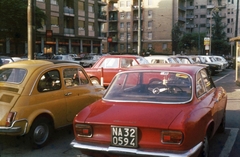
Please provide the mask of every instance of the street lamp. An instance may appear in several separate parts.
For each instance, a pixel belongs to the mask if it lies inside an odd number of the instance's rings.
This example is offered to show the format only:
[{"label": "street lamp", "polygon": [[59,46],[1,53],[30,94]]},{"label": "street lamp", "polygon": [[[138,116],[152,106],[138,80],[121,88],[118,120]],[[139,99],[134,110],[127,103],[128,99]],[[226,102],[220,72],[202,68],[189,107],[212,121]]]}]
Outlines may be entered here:
[{"label": "street lamp", "polygon": [[211,10],[210,15],[210,38],[209,51],[209,55],[211,55],[212,41],[212,15],[213,11],[217,12],[220,10],[216,7],[215,7]]}]

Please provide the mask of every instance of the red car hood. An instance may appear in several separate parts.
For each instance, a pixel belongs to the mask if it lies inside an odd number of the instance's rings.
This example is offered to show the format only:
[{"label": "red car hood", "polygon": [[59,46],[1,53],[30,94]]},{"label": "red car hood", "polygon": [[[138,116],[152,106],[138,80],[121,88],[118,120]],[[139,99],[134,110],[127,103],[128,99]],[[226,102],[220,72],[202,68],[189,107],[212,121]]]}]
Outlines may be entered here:
[{"label": "red car hood", "polygon": [[105,124],[109,125],[130,126],[147,127],[151,127],[155,128],[161,126],[161,128],[163,128],[167,129],[177,116],[183,111],[183,107],[182,105],[170,104],[165,105],[161,104],[143,103],[116,102],[109,102],[100,100],[89,106],[91,109],[86,109],[88,113],[89,113],[87,117],[85,117],[85,123]]}]

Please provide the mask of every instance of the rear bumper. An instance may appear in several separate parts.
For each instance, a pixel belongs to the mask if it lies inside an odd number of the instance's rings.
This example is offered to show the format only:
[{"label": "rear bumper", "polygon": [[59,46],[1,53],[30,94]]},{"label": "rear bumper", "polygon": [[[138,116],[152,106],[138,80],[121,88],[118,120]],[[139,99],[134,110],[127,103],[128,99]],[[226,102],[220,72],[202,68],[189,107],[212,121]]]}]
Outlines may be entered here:
[{"label": "rear bumper", "polygon": [[70,144],[71,147],[82,150],[87,151],[95,151],[101,153],[117,154],[122,155],[126,154],[132,156],[149,156],[168,157],[184,157],[188,156],[188,157],[192,156],[196,156],[201,150],[202,146],[202,142],[199,143],[195,146],[189,150],[185,151],[155,151],[151,150],[139,149],[124,148],[108,146],[98,145],[91,145],[77,142],[76,140],[73,140]]},{"label": "rear bumper", "polygon": [[[0,126],[0,134],[11,134],[20,135],[24,135],[26,132],[28,124],[28,121],[26,119],[22,119],[20,120],[14,121],[10,127],[6,127]],[[13,126],[17,123],[18,123],[21,122],[25,123],[23,128],[19,126]]]}]

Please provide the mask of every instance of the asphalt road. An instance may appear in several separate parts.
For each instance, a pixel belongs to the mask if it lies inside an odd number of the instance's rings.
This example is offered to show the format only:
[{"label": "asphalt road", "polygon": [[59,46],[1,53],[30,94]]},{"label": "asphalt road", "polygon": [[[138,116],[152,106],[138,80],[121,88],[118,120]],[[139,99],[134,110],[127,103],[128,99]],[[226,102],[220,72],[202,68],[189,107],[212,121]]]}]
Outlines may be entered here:
[{"label": "asphalt road", "polygon": [[[228,99],[226,125],[226,130],[224,134],[216,134],[210,142],[210,157],[240,157],[240,151],[239,149],[240,145],[240,135],[239,131],[240,123],[240,88],[234,84],[235,76],[235,71],[232,69],[228,69],[212,77],[214,81],[217,86],[223,86],[226,90],[228,95]],[[49,143],[49,144],[43,148],[39,149],[33,149],[27,145],[26,138],[24,137],[12,137],[0,135],[0,157],[44,157],[42,156],[49,157],[85,157],[77,150],[73,149],[69,146],[70,142],[74,139],[73,131],[72,130],[72,126],[55,131],[53,138]]]}]

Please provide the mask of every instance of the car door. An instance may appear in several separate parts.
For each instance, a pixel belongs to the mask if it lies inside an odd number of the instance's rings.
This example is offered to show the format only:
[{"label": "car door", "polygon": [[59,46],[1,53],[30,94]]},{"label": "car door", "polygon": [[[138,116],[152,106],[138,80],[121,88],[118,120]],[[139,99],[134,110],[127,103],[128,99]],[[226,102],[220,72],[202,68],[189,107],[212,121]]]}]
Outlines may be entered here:
[{"label": "car door", "polygon": [[99,67],[98,71],[101,71],[103,68],[103,75],[104,81],[103,79],[104,85],[108,85],[112,80],[115,75],[122,70],[118,67],[120,67],[120,59],[118,58],[106,58],[101,64]]},{"label": "car door", "polygon": [[91,90],[92,86],[86,76],[82,69],[78,67],[74,68],[70,67],[69,68],[65,68],[63,69],[64,85],[64,98],[65,96],[67,106],[66,111],[66,118],[68,122],[72,122],[76,114],[82,109],[94,101],[94,98],[92,97],[93,93]]}]

